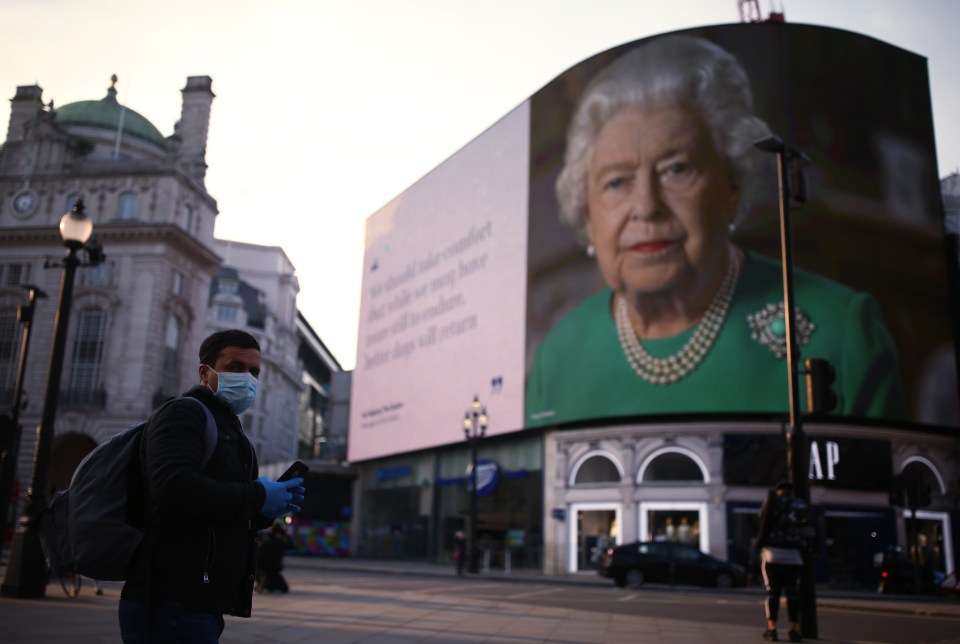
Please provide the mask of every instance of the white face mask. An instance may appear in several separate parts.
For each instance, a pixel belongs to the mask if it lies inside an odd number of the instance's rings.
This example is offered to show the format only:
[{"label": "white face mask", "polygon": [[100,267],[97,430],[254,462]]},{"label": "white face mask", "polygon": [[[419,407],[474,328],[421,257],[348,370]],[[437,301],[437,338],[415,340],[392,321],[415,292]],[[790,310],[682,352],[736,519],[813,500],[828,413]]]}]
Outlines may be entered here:
[{"label": "white face mask", "polygon": [[211,366],[205,365],[218,375],[218,386],[214,397],[227,405],[234,414],[238,415],[244,412],[252,405],[256,398],[259,382],[251,373],[216,372]]}]

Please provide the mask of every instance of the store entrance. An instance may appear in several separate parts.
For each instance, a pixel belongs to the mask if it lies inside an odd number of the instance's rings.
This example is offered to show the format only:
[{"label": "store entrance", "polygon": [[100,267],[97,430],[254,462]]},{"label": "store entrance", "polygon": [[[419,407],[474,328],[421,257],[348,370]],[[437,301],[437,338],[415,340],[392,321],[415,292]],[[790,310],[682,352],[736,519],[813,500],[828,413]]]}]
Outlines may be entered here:
[{"label": "store entrance", "polygon": [[580,506],[575,505],[570,509],[574,519],[571,523],[570,541],[571,545],[569,570],[573,572],[597,570],[602,554],[609,546],[616,545],[619,541],[617,537],[620,518],[620,506],[613,504],[585,504]]}]

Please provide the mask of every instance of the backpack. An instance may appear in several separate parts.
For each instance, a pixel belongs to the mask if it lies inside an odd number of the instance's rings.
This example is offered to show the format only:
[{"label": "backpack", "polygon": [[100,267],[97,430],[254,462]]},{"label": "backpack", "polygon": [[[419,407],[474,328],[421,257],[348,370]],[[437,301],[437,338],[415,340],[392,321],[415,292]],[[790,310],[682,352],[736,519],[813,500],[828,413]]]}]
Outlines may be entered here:
[{"label": "backpack", "polygon": [[[99,445],[84,458],[75,470],[68,489],[57,492],[38,518],[38,530],[43,551],[54,574],[80,574],[97,580],[124,581],[130,571],[137,550],[145,536],[141,521],[131,521],[128,505],[142,507],[146,497],[139,465],[140,438],[151,420],[146,420],[131,426]],[[210,410],[199,400],[187,396],[172,400],[191,400],[202,407],[206,416],[203,465],[208,462],[217,444],[217,426]]]},{"label": "backpack", "polygon": [[809,523],[808,505],[802,500],[791,496],[773,496],[767,507],[767,518],[768,526],[761,545],[802,550],[807,548],[806,528]]}]

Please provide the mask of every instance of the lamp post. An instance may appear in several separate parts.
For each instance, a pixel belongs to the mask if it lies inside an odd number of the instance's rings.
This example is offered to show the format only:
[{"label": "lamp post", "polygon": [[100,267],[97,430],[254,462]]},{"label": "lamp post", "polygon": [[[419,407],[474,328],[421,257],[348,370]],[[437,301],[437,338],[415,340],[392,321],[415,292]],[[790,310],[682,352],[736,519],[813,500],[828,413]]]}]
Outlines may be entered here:
[{"label": "lamp post", "polygon": [[[24,284],[23,288],[28,290],[28,302],[26,306],[21,305],[18,310],[18,318],[23,328],[11,413],[8,421],[11,432],[11,443],[3,455],[2,468],[0,468],[0,530],[5,534],[7,527],[7,519],[12,491],[14,475],[16,471],[20,439],[19,417],[22,405],[23,388],[32,323],[37,299],[47,299],[46,293],[36,285]],[[0,539],[0,551],[2,551],[2,539]]]},{"label": "lamp post", "polygon": [[479,440],[483,438],[488,424],[488,419],[485,408],[475,394],[470,408],[466,411],[463,421],[463,427],[466,438],[470,445],[471,450],[470,493],[470,518],[469,541],[467,545],[469,555],[468,572],[475,574],[479,571],[476,542],[477,538],[477,500],[478,496],[477,483],[477,447]]},{"label": "lamp post", "polygon": [[[805,178],[801,168],[810,161],[803,152],[789,147],[775,134],[755,142],[755,147],[763,151],[777,155],[780,210],[781,253],[784,299],[784,316],[789,395],[789,425],[787,433],[787,466],[789,479],[793,484],[796,497],[810,504],[809,467],[809,451],[808,442],[802,426],[799,392],[799,366],[801,362],[799,347],[794,329],[796,322],[793,274],[792,239],[790,213],[792,199],[802,204],[807,201]],[[801,628],[803,636],[810,639],[818,639],[818,626],[816,606],[814,562],[811,555],[805,555],[800,589],[801,599]],[[791,170],[796,170],[798,183],[796,191],[791,190],[790,180]]]},{"label": "lamp post", "polygon": [[82,199],[78,199],[72,210],[61,218],[59,229],[67,253],[62,262],[62,277],[54,327],[53,341],[41,421],[38,430],[31,481],[22,515],[12,542],[10,557],[0,595],[7,597],[32,598],[45,596],[46,564],[40,543],[37,521],[40,513],[46,505],[45,490],[48,466],[51,455],[54,427],[70,312],[75,271],[81,262],[77,253],[91,237],[94,224],[85,216]]}]

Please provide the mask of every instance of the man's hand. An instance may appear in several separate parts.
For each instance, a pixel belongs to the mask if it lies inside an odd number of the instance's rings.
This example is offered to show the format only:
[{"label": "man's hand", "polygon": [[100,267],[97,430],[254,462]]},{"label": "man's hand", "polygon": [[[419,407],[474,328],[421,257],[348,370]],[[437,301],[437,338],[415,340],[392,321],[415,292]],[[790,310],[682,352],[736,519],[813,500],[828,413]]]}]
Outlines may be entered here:
[{"label": "man's hand", "polygon": [[278,482],[264,476],[257,479],[260,484],[264,487],[265,493],[264,503],[260,510],[261,515],[270,519],[274,519],[282,515],[301,510],[299,504],[304,498],[305,490],[302,486],[303,478],[299,477],[282,482]]}]

